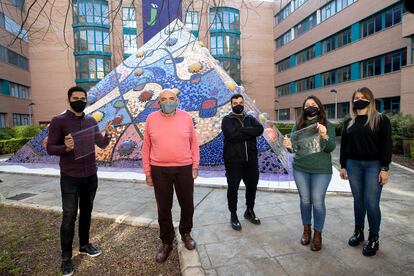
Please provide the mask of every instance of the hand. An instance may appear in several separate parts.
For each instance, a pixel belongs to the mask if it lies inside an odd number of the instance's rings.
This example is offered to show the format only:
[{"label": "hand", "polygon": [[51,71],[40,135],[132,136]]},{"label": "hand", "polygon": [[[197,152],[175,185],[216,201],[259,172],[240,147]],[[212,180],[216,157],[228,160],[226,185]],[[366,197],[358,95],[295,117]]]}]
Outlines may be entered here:
[{"label": "hand", "polygon": [[289,149],[292,149],[292,145],[291,141],[287,136],[286,134],[284,137],[283,144],[283,146]]},{"label": "hand", "polygon": [[150,175],[146,175],[146,184],[151,187],[153,187],[153,183],[152,176]]},{"label": "hand", "polygon": [[194,168],[193,167],[192,172],[193,179],[196,179],[198,176],[198,168]]},{"label": "hand", "polygon": [[114,131],[114,128],[112,124],[112,121],[108,121],[106,124],[105,128],[105,132],[106,136],[111,136]]},{"label": "hand", "polygon": [[388,171],[385,171],[381,170],[379,174],[378,181],[382,186],[386,184],[387,184],[389,178],[389,174]]},{"label": "hand", "polygon": [[317,123],[317,128],[321,137],[325,139],[326,139],[327,135],[327,128],[323,125],[319,123]]},{"label": "hand", "polygon": [[68,152],[73,150],[74,148],[74,142],[73,138],[70,133],[69,135],[65,136],[65,138],[64,142],[66,147],[66,151]]},{"label": "hand", "polygon": [[342,168],[340,172],[340,175],[341,179],[346,180],[348,180],[347,172],[345,168]]},{"label": "hand", "polygon": [[43,142],[43,147],[46,148],[47,148],[48,142],[48,137],[46,137]]}]

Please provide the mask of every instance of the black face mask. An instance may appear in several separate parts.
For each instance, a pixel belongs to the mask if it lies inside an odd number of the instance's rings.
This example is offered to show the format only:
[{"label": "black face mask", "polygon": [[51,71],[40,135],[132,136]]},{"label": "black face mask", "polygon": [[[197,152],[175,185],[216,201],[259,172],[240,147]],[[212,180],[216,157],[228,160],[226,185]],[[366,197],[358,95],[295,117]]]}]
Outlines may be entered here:
[{"label": "black face mask", "polygon": [[241,114],[243,112],[244,108],[244,106],[240,105],[235,105],[237,106],[233,106],[232,109],[233,113],[237,114]]},{"label": "black face mask", "polygon": [[320,112],[318,108],[314,106],[310,106],[304,109],[304,113],[306,116],[307,117],[314,117],[320,114],[318,113]]},{"label": "black face mask", "polygon": [[76,112],[83,112],[86,107],[87,103],[81,100],[76,100],[78,101],[71,101],[70,104],[71,108]]},{"label": "black face mask", "polygon": [[359,110],[364,109],[369,106],[370,102],[366,100],[357,100],[353,102],[353,105],[354,109]]}]

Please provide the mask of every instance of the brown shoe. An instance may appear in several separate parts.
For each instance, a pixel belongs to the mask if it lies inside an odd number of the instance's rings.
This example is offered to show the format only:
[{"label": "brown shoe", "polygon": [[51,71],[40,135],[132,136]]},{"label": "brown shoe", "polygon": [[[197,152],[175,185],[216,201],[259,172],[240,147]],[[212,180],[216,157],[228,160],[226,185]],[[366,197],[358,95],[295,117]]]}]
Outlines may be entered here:
[{"label": "brown shoe", "polygon": [[191,236],[190,233],[186,233],[181,236],[182,240],[184,243],[185,247],[189,250],[194,250],[196,246],[196,242],[194,240]]},{"label": "brown shoe", "polygon": [[304,245],[308,245],[310,243],[311,237],[311,225],[309,224],[305,224],[304,227],[303,234],[301,240],[301,244]]},{"label": "brown shoe", "polygon": [[162,263],[166,261],[169,255],[173,248],[171,244],[162,244],[160,248],[158,250],[155,257],[157,263]]},{"label": "brown shoe", "polygon": [[322,239],[321,232],[314,230],[314,234],[313,239],[311,245],[311,250],[314,251],[320,251],[322,246]]}]

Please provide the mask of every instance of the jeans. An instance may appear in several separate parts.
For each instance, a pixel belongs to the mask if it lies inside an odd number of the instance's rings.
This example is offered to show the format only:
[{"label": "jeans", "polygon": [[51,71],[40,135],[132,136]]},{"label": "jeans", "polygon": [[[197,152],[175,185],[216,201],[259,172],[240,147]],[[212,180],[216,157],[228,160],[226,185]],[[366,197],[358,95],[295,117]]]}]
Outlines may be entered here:
[{"label": "jeans", "polygon": [[354,208],[355,226],[364,228],[365,214],[367,214],[369,226],[369,230],[373,235],[378,235],[380,230],[381,215],[380,206],[380,200],[382,188],[378,180],[378,177],[380,172],[381,166],[379,161],[364,161],[348,159],[346,165],[348,177],[354,200]]},{"label": "jeans", "polygon": [[247,208],[254,208],[256,195],[259,178],[259,172],[258,165],[257,161],[251,161],[247,162],[234,162],[225,164],[226,175],[228,186],[227,190],[228,208],[230,212],[237,212],[238,191],[241,180],[244,182],[246,189],[246,204]]},{"label": "jeans", "polygon": [[74,234],[75,223],[79,206],[80,213],[79,216],[79,237],[80,247],[89,244],[89,235],[91,220],[91,215],[93,207],[93,203],[97,189],[98,183],[97,175],[95,174],[91,176],[82,178],[77,178],[66,175],[61,171],[61,179],[60,183],[61,187],[63,215],[60,233],[61,238],[62,260],[68,260],[72,258],[72,246]]},{"label": "jeans", "polygon": [[173,204],[173,200],[174,188],[176,193],[178,202],[180,206],[181,210],[179,229],[181,235],[191,232],[193,225],[194,203],[194,181],[192,173],[192,165],[187,166],[169,167],[151,166],[151,174],[153,181],[155,195],[157,204],[158,214],[158,220],[160,228],[160,238],[163,244],[172,244],[175,236],[174,231],[171,211]]},{"label": "jeans", "polygon": [[297,170],[293,170],[293,176],[299,192],[300,198],[300,206],[302,221],[303,225],[307,224],[311,224],[312,214],[313,209],[314,224],[313,228],[319,232],[322,232],[326,216],[325,197],[328,186],[333,175],[331,174],[308,173],[301,171]]}]

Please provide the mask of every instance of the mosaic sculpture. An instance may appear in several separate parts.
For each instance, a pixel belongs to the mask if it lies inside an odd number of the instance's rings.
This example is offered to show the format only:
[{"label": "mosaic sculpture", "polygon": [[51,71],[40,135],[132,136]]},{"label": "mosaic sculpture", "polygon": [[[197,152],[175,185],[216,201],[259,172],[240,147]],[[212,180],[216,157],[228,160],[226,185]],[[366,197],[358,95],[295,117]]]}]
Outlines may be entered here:
[{"label": "mosaic sculpture", "polygon": [[[88,92],[88,106],[85,113],[95,118],[102,130],[108,121],[112,121],[116,130],[107,149],[96,148],[96,157],[100,166],[124,167],[141,167],[143,133],[146,119],[149,114],[159,110],[158,96],[162,89],[173,89],[180,101],[179,108],[187,111],[192,115],[200,146],[200,165],[203,170],[223,170],[223,135],[221,131],[221,119],[231,111],[230,98],[234,93],[241,93],[245,98],[247,111],[261,121],[266,129],[264,134],[258,140],[260,171],[286,175],[288,166],[287,152],[280,146],[283,138],[279,131],[275,129],[267,114],[259,111],[244,91],[243,87],[236,84],[220,66],[219,62],[211,56],[208,50],[177,19],[140,48],[137,53],[128,58]],[[45,142],[48,132],[47,128],[16,153],[9,161],[20,163],[57,163],[58,157],[46,155]]]}]

